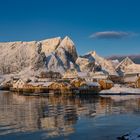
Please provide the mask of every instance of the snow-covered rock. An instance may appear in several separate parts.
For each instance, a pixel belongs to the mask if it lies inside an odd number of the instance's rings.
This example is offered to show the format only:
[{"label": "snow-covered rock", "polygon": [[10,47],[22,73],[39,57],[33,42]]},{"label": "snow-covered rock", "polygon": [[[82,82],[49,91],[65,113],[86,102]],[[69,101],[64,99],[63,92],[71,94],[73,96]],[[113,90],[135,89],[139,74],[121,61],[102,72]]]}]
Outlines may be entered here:
[{"label": "snow-covered rock", "polygon": [[137,129],[131,132],[127,133],[123,136],[122,137],[118,137],[118,140],[140,140],[140,128]]}]

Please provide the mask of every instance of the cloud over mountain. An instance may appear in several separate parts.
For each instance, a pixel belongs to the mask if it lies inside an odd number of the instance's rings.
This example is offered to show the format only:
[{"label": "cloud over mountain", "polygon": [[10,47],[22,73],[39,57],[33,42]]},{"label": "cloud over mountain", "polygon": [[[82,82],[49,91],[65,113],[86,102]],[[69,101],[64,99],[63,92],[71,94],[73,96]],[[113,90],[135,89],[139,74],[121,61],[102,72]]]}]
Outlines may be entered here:
[{"label": "cloud over mountain", "polygon": [[136,35],[136,33],[130,32],[116,31],[105,31],[101,32],[96,32],[91,35],[90,38],[97,39],[121,39],[126,37],[130,37]]}]

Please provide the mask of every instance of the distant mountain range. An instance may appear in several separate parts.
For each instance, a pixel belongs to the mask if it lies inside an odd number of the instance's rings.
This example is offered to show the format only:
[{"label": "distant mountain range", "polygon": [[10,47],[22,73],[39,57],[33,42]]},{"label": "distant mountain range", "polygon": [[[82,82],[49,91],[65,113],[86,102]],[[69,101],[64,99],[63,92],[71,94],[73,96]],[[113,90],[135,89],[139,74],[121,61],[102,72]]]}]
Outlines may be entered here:
[{"label": "distant mountain range", "polygon": [[140,64],[140,54],[136,55],[116,55],[108,57],[106,58],[109,60],[114,60],[119,59],[117,60],[121,61],[127,57],[128,57],[134,62],[137,64]]},{"label": "distant mountain range", "polygon": [[[79,56],[76,50],[76,48],[73,41],[67,36],[64,38],[58,37],[44,40],[40,41],[22,42],[12,42],[0,43],[0,75],[4,75],[8,76],[19,75],[25,77],[34,77],[43,71],[52,71],[59,72],[62,74],[66,72],[66,71],[70,69],[74,69],[80,72],[92,72],[101,71],[106,74],[118,76],[118,70],[124,73],[128,71],[129,72],[134,72],[134,70],[140,71],[140,65],[136,65],[135,62],[136,63],[140,64],[140,55],[138,55],[128,56],[131,57],[124,60],[125,61],[118,63],[123,59],[127,57],[125,56],[114,56],[106,58],[104,58],[100,56],[94,51],[84,54],[86,55]],[[134,61],[135,63],[132,62]]]}]

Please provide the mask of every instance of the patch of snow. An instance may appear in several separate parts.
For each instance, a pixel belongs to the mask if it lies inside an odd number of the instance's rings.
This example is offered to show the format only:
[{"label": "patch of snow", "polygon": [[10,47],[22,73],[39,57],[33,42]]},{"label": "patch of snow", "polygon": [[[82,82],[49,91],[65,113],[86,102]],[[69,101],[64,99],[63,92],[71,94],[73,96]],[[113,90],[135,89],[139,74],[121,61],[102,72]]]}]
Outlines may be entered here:
[{"label": "patch of snow", "polygon": [[119,85],[115,85],[115,86],[108,90],[103,90],[99,93],[105,93],[103,94],[109,93],[113,93],[111,94],[116,93],[135,93],[140,94],[140,89],[138,88],[132,88]]},{"label": "patch of snow", "polygon": [[137,129],[129,133],[127,133],[123,136],[117,139],[124,140],[140,140],[140,128]]}]

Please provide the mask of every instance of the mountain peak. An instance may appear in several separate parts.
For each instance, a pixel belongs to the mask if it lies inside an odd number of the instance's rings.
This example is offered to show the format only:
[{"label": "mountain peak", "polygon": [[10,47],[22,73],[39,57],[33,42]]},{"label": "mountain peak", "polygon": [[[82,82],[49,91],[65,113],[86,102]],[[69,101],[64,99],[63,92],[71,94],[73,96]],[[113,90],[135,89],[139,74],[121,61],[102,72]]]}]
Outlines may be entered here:
[{"label": "mountain peak", "polygon": [[133,62],[128,56],[123,60],[126,61],[132,61]]},{"label": "mountain peak", "polygon": [[94,57],[96,55],[96,51],[92,51],[91,53]]},{"label": "mountain peak", "polygon": [[132,64],[134,64],[134,62],[128,57],[127,57],[121,61],[117,66],[116,69],[122,69],[123,70],[128,66]]},{"label": "mountain peak", "polygon": [[69,45],[74,46],[74,43],[70,37],[66,36],[62,41],[61,44],[65,44]]},{"label": "mountain peak", "polygon": [[89,54],[93,56],[95,56],[97,54],[96,51],[91,51],[86,54]]},{"label": "mountain peak", "polygon": [[64,39],[68,40],[72,40],[71,39],[69,36],[65,36]]}]

